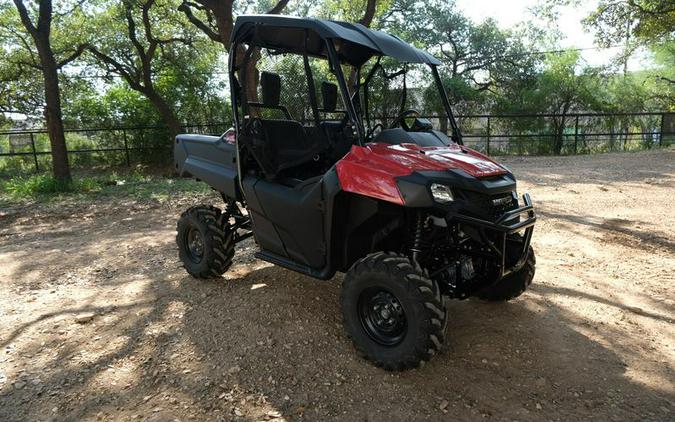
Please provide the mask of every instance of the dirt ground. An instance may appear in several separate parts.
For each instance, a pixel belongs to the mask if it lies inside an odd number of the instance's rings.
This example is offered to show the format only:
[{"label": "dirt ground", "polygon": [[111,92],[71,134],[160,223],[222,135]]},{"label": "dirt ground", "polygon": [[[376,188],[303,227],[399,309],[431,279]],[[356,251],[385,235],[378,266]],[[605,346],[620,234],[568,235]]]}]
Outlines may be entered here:
[{"label": "dirt ground", "polygon": [[520,178],[519,192],[531,192],[540,218],[533,240],[538,260],[534,286],[516,302],[494,305],[476,300],[451,302],[447,340],[443,353],[418,370],[390,374],[357,357],[343,331],[338,303],[342,275],[323,283],[252,259],[253,241],[240,245],[234,267],[221,279],[203,282],[189,277],[178,262],[174,238],[176,220],[182,209],[201,201],[216,201],[216,197],[186,194],[166,202],[104,199],[59,205],[10,206],[0,210],[0,420],[325,420],[372,421],[407,420],[675,421],[675,150],[560,158],[513,158],[504,160]]}]

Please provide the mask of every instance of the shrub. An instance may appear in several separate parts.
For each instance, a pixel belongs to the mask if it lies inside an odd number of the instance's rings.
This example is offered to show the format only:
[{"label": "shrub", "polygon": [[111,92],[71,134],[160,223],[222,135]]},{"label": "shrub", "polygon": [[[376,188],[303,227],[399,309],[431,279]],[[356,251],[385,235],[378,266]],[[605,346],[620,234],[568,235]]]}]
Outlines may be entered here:
[{"label": "shrub", "polygon": [[47,175],[34,175],[29,177],[16,177],[8,180],[0,184],[0,192],[5,193],[14,198],[23,198],[34,197],[42,195],[50,195],[62,193],[83,192],[91,192],[101,190],[101,183],[93,178],[80,178],[70,182],[66,182]]}]

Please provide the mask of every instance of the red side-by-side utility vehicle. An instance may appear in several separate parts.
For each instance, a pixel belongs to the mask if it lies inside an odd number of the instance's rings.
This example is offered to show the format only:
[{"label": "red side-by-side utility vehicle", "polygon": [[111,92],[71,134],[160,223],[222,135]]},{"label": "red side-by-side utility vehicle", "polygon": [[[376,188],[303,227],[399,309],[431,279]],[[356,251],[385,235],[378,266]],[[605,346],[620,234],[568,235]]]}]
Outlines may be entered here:
[{"label": "red side-by-side utility vehicle", "polygon": [[[521,295],[531,283],[535,272],[535,257],[530,242],[536,217],[528,194],[517,196],[515,179],[509,169],[464,145],[437,68],[439,60],[391,35],[349,23],[268,15],[238,17],[233,30],[229,72],[234,128],[222,136],[178,135],[174,150],[176,171],[207,183],[222,195],[224,207],[194,206],[183,213],[178,223],[177,243],[182,262],[189,273],[198,278],[219,277],[232,265],[237,243],[253,235],[259,250],[255,257],[318,279],[329,280],[337,272],[344,272],[341,301],[345,329],[359,352],[376,364],[392,371],[415,367],[440,350],[449,319],[445,299],[474,297],[494,301],[506,301]],[[384,85],[373,82],[379,74],[385,82],[397,77],[409,77],[394,88],[401,98],[396,118],[386,124],[369,109]],[[441,131],[410,106],[421,97],[415,81],[428,81],[439,97],[446,129]],[[265,63],[291,63],[280,56],[298,58],[293,77],[302,76],[305,88],[288,90],[280,73],[256,70]],[[297,103],[302,96],[308,100],[302,116],[297,116]],[[396,72],[387,72],[386,66],[398,66]],[[274,111],[281,117],[268,117]]]}]

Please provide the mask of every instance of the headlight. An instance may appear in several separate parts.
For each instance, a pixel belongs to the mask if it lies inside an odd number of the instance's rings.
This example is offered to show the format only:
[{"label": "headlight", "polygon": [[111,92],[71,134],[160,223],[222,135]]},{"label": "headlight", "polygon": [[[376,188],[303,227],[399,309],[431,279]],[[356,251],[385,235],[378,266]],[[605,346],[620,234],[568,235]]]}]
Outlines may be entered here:
[{"label": "headlight", "polygon": [[447,203],[453,201],[454,197],[452,192],[450,188],[446,186],[434,183],[430,188],[431,193],[435,201],[441,203]]}]

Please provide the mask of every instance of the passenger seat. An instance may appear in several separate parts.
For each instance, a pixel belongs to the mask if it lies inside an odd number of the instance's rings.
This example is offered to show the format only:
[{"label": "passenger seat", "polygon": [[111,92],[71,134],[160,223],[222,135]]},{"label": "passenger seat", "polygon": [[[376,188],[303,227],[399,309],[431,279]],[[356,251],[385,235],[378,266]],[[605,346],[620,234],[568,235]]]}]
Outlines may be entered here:
[{"label": "passenger seat", "polygon": [[298,166],[313,161],[315,157],[327,148],[328,144],[326,139],[311,128],[305,128],[297,120],[291,120],[286,108],[280,105],[281,79],[279,75],[271,72],[261,72],[262,103],[248,103],[253,107],[276,109],[283,110],[288,119],[277,119],[255,118],[250,119],[245,130],[246,136],[242,139],[249,147],[254,157],[261,167],[268,179],[273,179],[283,170]]}]

